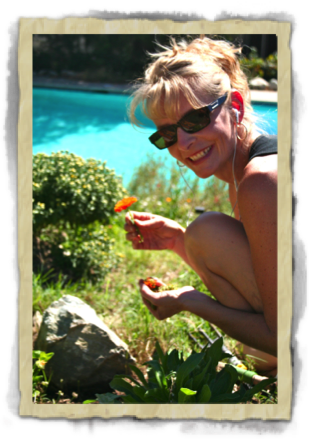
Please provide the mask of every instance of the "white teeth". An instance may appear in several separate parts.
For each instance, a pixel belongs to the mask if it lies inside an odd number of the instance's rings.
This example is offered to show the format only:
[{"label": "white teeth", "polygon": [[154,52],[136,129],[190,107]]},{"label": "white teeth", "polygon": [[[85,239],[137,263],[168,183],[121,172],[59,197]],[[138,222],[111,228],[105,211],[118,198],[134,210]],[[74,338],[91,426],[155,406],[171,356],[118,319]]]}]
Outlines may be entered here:
[{"label": "white teeth", "polygon": [[212,147],[209,147],[199,153],[195,155],[190,157],[191,160],[194,161],[198,160],[199,159],[207,154],[211,148]]}]

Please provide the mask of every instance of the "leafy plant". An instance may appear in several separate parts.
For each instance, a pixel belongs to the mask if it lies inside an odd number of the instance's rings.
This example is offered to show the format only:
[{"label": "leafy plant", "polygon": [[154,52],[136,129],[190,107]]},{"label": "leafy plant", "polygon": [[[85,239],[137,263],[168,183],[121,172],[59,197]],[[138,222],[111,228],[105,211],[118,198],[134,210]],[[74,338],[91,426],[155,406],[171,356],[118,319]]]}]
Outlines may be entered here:
[{"label": "leafy plant", "polygon": [[239,61],[249,79],[251,79],[257,76],[264,78],[265,80],[269,80],[273,78],[277,78],[277,53],[271,54],[265,59],[259,57],[258,53],[256,48],[252,47],[250,54],[248,58],[243,58]]},{"label": "leafy plant", "polygon": [[69,224],[74,229],[79,226],[85,226],[97,221],[104,225],[110,224],[110,217],[116,215],[113,209],[115,204],[126,192],[121,183],[121,179],[115,175],[114,171],[107,168],[105,163],[92,159],[85,160],[71,153],[62,151],[49,155],[40,153],[35,155],[33,159],[33,227],[34,235],[38,235],[43,228],[49,225]]},{"label": "leafy plant", "polygon": [[50,278],[54,278],[63,275],[66,279],[71,281],[90,280],[94,283],[102,281],[108,272],[118,265],[120,258],[119,254],[114,251],[114,239],[109,237],[106,228],[101,225],[90,225],[87,227],[80,227],[74,230],[69,227],[65,228],[55,228],[50,226],[42,230],[38,243],[34,245],[36,255],[40,254],[41,261],[36,261],[34,269],[41,264],[40,270],[48,271],[52,269],[54,273],[51,273]]},{"label": "leafy plant", "polygon": [[32,384],[33,382],[32,392],[33,402],[38,404],[38,401],[42,402],[47,400],[45,392],[49,384],[51,378],[47,378],[45,371],[45,367],[46,363],[50,360],[54,353],[46,353],[42,351],[37,350],[33,352],[33,359],[37,359],[34,362],[32,372]]},{"label": "leafy plant", "polygon": [[245,403],[251,400],[253,396],[275,380],[274,378],[266,379],[248,390],[242,383],[237,391],[233,393],[234,385],[245,376],[240,370],[228,364],[218,373],[216,369],[219,361],[228,356],[222,351],[223,339],[219,338],[209,347],[199,353],[193,352],[184,360],[182,352],[175,349],[164,354],[158,342],[156,344],[156,351],[152,360],[145,363],[148,367],[148,380],[144,375],[141,370],[133,365],[129,365],[139,380],[127,375],[116,375],[109,385],[123,395],[110,393],[102,394],[97,394],[98,402],[102,404],[111,403],[174,403],[188,404]]}]

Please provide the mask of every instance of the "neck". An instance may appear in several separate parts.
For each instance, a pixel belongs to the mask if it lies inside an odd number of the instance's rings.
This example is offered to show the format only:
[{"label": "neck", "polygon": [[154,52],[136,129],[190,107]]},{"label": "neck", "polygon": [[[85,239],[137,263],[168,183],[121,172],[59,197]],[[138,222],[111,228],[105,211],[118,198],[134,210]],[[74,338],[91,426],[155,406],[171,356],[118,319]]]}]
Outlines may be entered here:
[{"label": "neck", "polygon": [[242,142],[237,138],[236,150],[234,147],[229,160],[227,164],[220,170],[214,174],[217,178],[228,183],[228,184],[233,185],[237,189],[239,184],[243,177],[245,168],[248,164],[248,160],[250,147],[254,141],[258,136],[258,134],[254,133],[246,143],[247,146],[244,146]]}]

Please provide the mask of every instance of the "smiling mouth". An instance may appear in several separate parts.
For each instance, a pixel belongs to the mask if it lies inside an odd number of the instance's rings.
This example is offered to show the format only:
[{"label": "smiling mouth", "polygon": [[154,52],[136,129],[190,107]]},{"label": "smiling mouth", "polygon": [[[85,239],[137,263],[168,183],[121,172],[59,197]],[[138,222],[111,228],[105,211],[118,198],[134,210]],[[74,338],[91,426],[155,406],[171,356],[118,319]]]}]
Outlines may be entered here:
[{"label": "smiling mouth", "polygon": [[205,150],[201,151],[198,153],[188,158],[190,159],[190,160],[194,162],[198,160],[206,155],[207,155],[207,153],[211,150],[212,146],[208,147]]}]

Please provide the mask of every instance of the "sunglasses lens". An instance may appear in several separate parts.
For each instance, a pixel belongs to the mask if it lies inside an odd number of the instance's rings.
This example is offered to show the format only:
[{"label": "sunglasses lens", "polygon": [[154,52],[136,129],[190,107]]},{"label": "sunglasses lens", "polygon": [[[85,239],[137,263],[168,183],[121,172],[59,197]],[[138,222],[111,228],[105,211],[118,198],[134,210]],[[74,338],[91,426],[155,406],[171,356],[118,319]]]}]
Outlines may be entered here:
[{"label": "sunglasses lens", "polygon": [[194,110],[182,118],[177,125],[172,125],[168,127],[161,129],[148,138],[157,148],[162,149],[168,148],[177,142],[177,129],[179,125],[184,131],[190,133],[194,133],[199,131],[209,125],[210,121],[210,112],[208,107]]},{"label": "sunglasses lens", "polygon": [[174,144],[177,140],[177,129],[176,125],[175,127],[170,126],[158,131],[152,135],[149,139],[156,147],[160,149],[164,149],[169,147]]},{"label": "sunglasses lens", "polygon": [[210,122],[210,114],[208,109],[206,108],[203,108],[193,111],[184,117],[179,123],[179,124],[185,131],[190,132],[197,132],[201,130],[207,126]]}]

